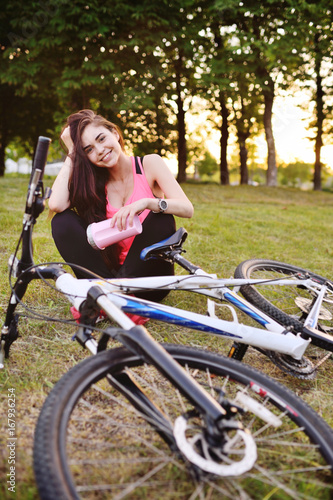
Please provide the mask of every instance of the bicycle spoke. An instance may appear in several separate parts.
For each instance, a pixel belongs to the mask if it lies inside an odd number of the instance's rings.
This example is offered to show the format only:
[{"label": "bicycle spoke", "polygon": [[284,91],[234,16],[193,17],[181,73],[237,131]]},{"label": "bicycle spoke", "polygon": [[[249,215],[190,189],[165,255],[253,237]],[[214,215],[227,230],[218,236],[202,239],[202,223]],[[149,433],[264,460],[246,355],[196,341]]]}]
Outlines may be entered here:
[{"label": "bicycle spoke", "polygon": [[[156,430],[142,414],[133,408],[122,394],[107,382],[108,367],[104,377],[97,383],[92,371],[93,384],[86,383],[87,376],[83,368],[77,370],[83,385],[87,384],[84,394],[74,406],[70,419],[66,425],[66,464],[69,468],[76,488],[83,500],[162,498],[168,500],[181,499],[228,500],[242,499],[260,500],[273,494],[283,492],[283,499],[304,499],[318,496],[318,492],[331,494],[331,469],[322,456],[318,443],[312,444],[306,434],[309,422],[316,429],[323,424],[313,412],[303,426],[292,420],[307,411],[303,402],[296,412],[289,409],[295,396],[290,392],[286,401],[282,392],[274,397],[274,382],[264,390],[256,392],[262,383],[255,378],[243,377],[242,372],[251,368],[224,358],[218,366],[208,361],[212,354],[189,349],[194,360],[186,361],[188,349],[178,346],[174,352],[184,352],[184,358],[178,358],[185,368],[210,395],[233,406],[249,403],[253,410],[238,411],[235,416],[251,434],[256,446],[257,460],[252,464],[248,449],[248,444],[238,432],[228,428],[220,444],[209,444],[205,437],[205,422],[199,411],[152,366],[141,361],[127,361],[131,356],[125,356],[121,368],[140,384],[148,398],[166,413],[172,424],[182,415],[186,417],[186,426],[176,432],[183,432],[185,440],[209,464],[212,460],[221,467],[213,469],[222,476],[209,474],[188,461],[203,464],[190,454],[188,459],[163,440]],[[223,363],[237,366],[229,376],[229,368],[224,370]],[[113,353],[104,352],[101,357],[106,359]],[[54,407],[58,404],[60,398],[54,397]],[[88,360],[86,364],[93,365],[94,359]],[[231,476],[227,472],[231,470],[237,472]],[[68,381],[62,385],[67,388]]]}]

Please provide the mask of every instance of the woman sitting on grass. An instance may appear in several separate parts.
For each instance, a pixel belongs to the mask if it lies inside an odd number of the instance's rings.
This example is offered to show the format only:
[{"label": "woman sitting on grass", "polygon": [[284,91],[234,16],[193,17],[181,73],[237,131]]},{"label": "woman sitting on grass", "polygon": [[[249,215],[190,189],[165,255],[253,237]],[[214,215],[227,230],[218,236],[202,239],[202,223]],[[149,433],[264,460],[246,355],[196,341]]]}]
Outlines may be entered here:
[{"label": "woman sitting on grass", "polygon": [[[173,265],[160,260],[141,261],[140,254],[142,249],[172,235],[175,230],[174,216],[189,218],[193,216],[193,206],[161,157],[155,153],[139,158],[125,154],[123,137],[118,127],[90,110],[83,110],[70,116],[60,138],[66,147],[67,157],[53,185],[49,205],[50,210],[57,213],[52,220],[52,234],[56,245],[65,262],[83,267],[105,278],[124,278],[173,274]],[[142,233],[134,237],[128,238],[103,250],[96,250],[87,242],[86,229],[90,223],[110,219],[110,226],[123,230],[126,226],[126,220],[131,226],[137,213],[143,226]],[[169,292],[155,291],[143,295],[158,302]],[[92,277],[84,271],[72,266],[78,278]]]}]

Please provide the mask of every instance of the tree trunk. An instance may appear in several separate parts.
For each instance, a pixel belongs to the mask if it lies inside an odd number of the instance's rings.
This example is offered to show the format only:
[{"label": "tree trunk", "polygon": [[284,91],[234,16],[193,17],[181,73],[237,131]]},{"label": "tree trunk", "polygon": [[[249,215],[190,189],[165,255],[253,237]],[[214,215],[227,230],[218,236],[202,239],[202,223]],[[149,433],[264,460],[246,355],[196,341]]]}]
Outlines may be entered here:
[{"label": "tree trunk", "polygon": [[154,105],[156,117],[156,129],[157,133],[156,146],[155,146],[157,154],[161,155],[162,157],[162,152],[164,144],[164,140],[162,138],[162,132],[163,128],[161,122],[161,118],[159,108],[160,103],[160,99],[155,98],[154,101]]},{"label": "tree trunk", "polygon": [[7,146],[8,138],[7,114],[8,110],[8,101],[10,102],[6,93],[7,92],[2,92],[1,107],[1,111],[0,134],[0,177],[3,177],[5,174],[5,150]]},{"label": "tree trunk", "polygon": [[186,182],[187,155],[186,136],[185,116],[185,112],[183,108],[183,102],[180,96],[178,102],[178,111],[177,115],[178,123],[178,172],[177,179],[179,183]]},{"label": "tree trunk", "polygon": [[323,97],[324,93],[322,85],[321,69],[322,57],[319,50],[317,50],[319,39],[319,34],[316,34],[315,39],[315,49],[316,53],[315,62],[316,84],[316,115],[317,132],[315,140],[315,154],[314,177],[314,190],[322,190],[321,177],[321,148],[323,144],[322,139],[323,130],[324,112],[324,106]]},{"label": "tree trunk", "polygon": [[1,143],[0,150],[0,177],[3,177],[5,173],[5,147],[1,146],[3,145]]},{"label": "tree trunk", "polygon": [[178,143],[178,170],[177,181],[180,183],[186,182],[187,154],[186,136],[185,113],[183,99],[182,100],[181,79],[182,57],[180,53],[175,63],[176,79],[177,104],[178,108],[177,115]]},{"label": "tree trunk", "polygon": [[[262,59],[260,51],[258,47],[254,46],[254,50],[258,61],[257,73],[259,77],[264,98],[264,117],[263,117],[266,141],[267,145],[267,163],[266,186],[277,186],[277,175],[276,154],[272,123],[272,113],[275,94],[275,88],[274,81],[271,76],[266,62]],[[255,15],[253,26],[256,40],[261,40],[260,27],[259,19]]]},{"label": "tree trunk", "polygon": [[272,111],[274,99],[274,83],[271,79],[270,81],[268,89],[264,91],[264,100],[265,104],[264,115],[264,124],[268,155],[267,156],[267,173],[266,182],[267,186],[277,186],[277,174],[276,155],[275,144],[272,126]]},{"label": "tree trunk", "polygon": [[246,140],[250,134],[246,134],[238,133],[239,148],[240,160],[240,184],[243,185],[247,185],[249,180],[248,169],[247,165],[248,153],[246,145]]},{"label": "tree trunk", "polygon": [[223,96],[220,97],[221,112],[222,122],[221,126],[220,147],[220,179],[221,185],[229,185],[230,183],[228,166],[227,157],[227,150],[229,133],[228,124],[228,120],[229,112],[225,104]]}]

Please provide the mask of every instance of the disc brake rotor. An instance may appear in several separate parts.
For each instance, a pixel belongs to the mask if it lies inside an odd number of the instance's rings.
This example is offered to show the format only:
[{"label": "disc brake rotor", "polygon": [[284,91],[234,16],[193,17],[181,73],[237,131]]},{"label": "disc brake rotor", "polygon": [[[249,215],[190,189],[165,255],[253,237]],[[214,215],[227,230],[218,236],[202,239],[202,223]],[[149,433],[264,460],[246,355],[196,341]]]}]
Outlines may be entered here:
[{"label": "disc brake rotor", "polygon": [[210,446],[202,433],[200,432],[189,438],[186,433],[193,430],[184,416],[180,416],[175,420],[174,427],[174,435],[178,448],[187,459],[202,470],[209,473],[224,477],[229,476],[239,476],[251,470],[257,459],[257,449],[256,444],[252,436],[249,432],[238,429],[232,438],[228,439],[225,444],[218,449]]}]

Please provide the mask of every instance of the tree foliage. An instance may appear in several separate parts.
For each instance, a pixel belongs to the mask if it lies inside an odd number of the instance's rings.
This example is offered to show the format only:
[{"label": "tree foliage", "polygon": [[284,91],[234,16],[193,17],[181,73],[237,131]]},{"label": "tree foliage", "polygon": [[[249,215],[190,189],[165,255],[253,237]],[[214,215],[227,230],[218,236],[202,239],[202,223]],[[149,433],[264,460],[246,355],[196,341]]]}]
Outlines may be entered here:
[{"label": "tree foliage", "polygon": [[205,151],[203,159],[197,162],[197,169],[200,176],[205,176],[212,177],[214,173],[218,171],[218,165],[216,160],[211,154],[209,151]]},{"label": "tree foliage", "polygon": [[333,90],[326,69],[332,65],[332,10],[324,0],[270,0],[266,2],[230,0],[143,0],[139,3],[135,0],[77,0],[73,3],[66,0],[12,0],[5,5],[0,14],[1,71],[0,104],[2,112],[0,123],[0,176],[4,171],[5,147],[14,140],[33,146],[39,133],[56,136],[67,115],[80,109],[90,107],[121,126],[133,152],[140,154],[155,152],[165,155],[169,152],[178,156],[178,181],[185,181],[188,162],[188,134],[187,115],[196,96],[205,99],[221,138],[220,169],[220,183],[229,184],[227,151],[230,129],[234,130],[239,142],[241,182],[247,183],[247,141],[261,129],[265,131],[267,145],[267,185],[275,185],[277,181],[276,153],[272,120],[275,98],[280,89],[286,90],[297,82],[312,79],[315,84],[313,98],[315,105],[313,128],[316,152],[315,183],[320,181],[320,150],[324,132],[332,133],[328,126],[331,110],[329,99]]}]

